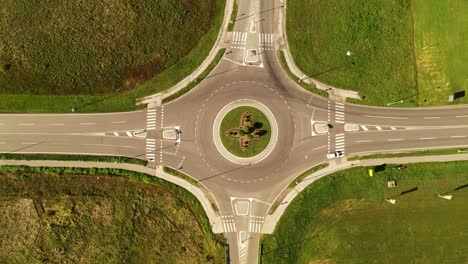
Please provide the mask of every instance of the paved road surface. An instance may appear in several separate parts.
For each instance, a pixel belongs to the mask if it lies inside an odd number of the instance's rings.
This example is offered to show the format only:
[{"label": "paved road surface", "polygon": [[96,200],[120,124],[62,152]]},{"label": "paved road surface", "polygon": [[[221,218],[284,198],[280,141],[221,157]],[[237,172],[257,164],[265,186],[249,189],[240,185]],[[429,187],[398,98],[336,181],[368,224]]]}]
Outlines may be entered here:
[{"label": "paved road surface", "polygon": [[[179,169],[203,182],[214,194],[218,202],[227,240],[230,246],[231,263],[257,263],[259,238],[264,220],[270,205],[285,186],[296,176],[326,159],[326,153],[337,150],[344,151],[345,157],[354,153],[391,151],[396,150],[468,145],[468,106],[408,109],[392,109],[350,105],[313,95],[299,88],[283,74],[274,50],[278,37],[275,22],[281,2],[256,1],[240,1],[238,17],[231,40],[231,46],[224,58],[211,74],[195,89],[179,99],[157,108],[127,113],[99,114],[71,114],[63,115],[3,114],[0,118],[0,152],[20,153],[77,153],[130,156],[150,160],[152,165],[159,164]],[[261,162],[249,165],[239,165],[229,162],[217,151],[213,141],[213,122],[218,112],[227,104],[238,99],[252,99],[266,105],[273,113],[278,123],[278,139],[272,153]],[[172,130],[179,126],[183,133],[175,139],[163,139],[162,130]],[[322,133],[314,126],[330,123],[334,126],[328,133]]]}]

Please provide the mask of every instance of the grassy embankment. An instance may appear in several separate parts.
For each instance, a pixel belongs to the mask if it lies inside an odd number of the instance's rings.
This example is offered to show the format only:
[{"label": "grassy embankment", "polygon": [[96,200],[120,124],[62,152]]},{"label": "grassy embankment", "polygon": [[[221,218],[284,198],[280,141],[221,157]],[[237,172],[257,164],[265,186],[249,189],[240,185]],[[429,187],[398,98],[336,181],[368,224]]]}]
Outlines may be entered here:
[{"label": "grassy embankment", "polygon": [[127,163],[140,165],[145,166],[147,165],[147,161],[145,160],[120,156],[101,156],[79,155],[52,154],[22,154],[6,153],[2,153],[0,156],[0,160],[50,160],[73,161],[85,161],[102,162],[123,163]]},{"label": "grassy embankment", "polygon": [[[50,17],[50,6],[46,4],[37,5],[31,2],[20,4],[16,1],[7,1],[0,34],[5,36],[0,46],[0,111],[17,112],[70,112],[73,107],[76,112],[99,112],[126,111],[136,109],[135,103],[136,99],[168,89],[187,76],[197,68],[207,56],[216,40],[223,19],[225,2],[220,0],[179,2],[175,5],[163,2],[146,1],[126,4],[125,0],[114,0],[110,3],[83,3],[84,8],[74,2],[66,3],[54,7],[54,17]],[[22,32],[11,37],[9,32]],[[61,34],[64,29],[71,34]],[[88,16],[93,19],[81,19]]]},{"label": "grassy embankment", "polygon": [[273,214],[277,208],[281,203],[286,196],[295,186],[301,182],[308,176],[328,166],[328,161],[327,163],[323,163],[313,167],[302,173],[291,182],[288,186],[277,198],[272,205],[268,213],[269,214]]},{"label": "grassy embankment", "polygon": [[[288,2],[287,17],[287,30],[290,48],[296,63],[307,75],[329,84],[342,88],[358,91],[364,100],[349,100],[355,103],[384,106],[388,103],[403,99],[403,104],[394,104],[394,106],[422,106],[447,104],[448,95],[468,88],[466,73],[468,69],[468,39],[461,37],[468,33],[468,15],[465,11],[468,7],[468,2],[461,0],[450,1],[420,0],[344,1],[294,0]],[[456,101],[456,103],[468,102],[466,97]],[[346,55],[347,51],[352,52],[351,56]]]},{"label": "grassy embankment", "polygon": [[[263,237],[263,263],[367,263],[371,262],[382,263],[463,263],[467,261],[468,241],[468,212],[467,208],[468,198],[468,188],[464,188],[468,183],[468,162],[407,164],[407,170],[399,171],[388,168],[369,177],[366,172],[367,168],[358,167],[335,173],[314,182],[294,199],[282,217],[274,233]],[[454,195],[451,201],[436,196],[448,192]],[[387,180],[396,180],[397,188],[387,188]],[[395,198],[397,202],[393,205],[383,199]]]},{"label": "grassy embankment", "polygon": [[418,151],[410,152],[396,153],[374,154],[359,156],[354,156],[347,159],[350,161],[354,160],[373,159],[387,158],[402,157],[426,156],[444,155],[459,154],[464,154],[468,153],[468,149],[464,148],[453,148],[451,149],[438,149]]},{"label": "grassy embankment", "polygon": [[[267,146],[270,140],[271,134],[271,129],[270,124],[266,116],[262,112],[255,108],[251,107],[242,106],[234,109],[227,113],[221,123],[220,130],[220,134],[221,140],[225,148],[231,153],[239,157],[251,157],[256,155],[263,151]],[[252,116],[255,123],[261,123],[262,125],[261,130],[265,130],[266,134],[259,139],[253,139],[251,145],[248,150],[243,152],[238,141],[225,136],[226,131],[232,128],[238,128],[240,125],[240,121],[241,115],[245,112],[249,112]]]},{"label": "grassy embankment", "polygon": [[224,261],[224,252],[222,244],[222,237],[211,233],[210,225],[201,205],[190,193],[183,189],[154,177],[124,170],[106,169],[53,168],[15,167],[5,166],[0,168],[0,257],[0,262],[9,263],[62,262],[137,263],[220,263]]}]

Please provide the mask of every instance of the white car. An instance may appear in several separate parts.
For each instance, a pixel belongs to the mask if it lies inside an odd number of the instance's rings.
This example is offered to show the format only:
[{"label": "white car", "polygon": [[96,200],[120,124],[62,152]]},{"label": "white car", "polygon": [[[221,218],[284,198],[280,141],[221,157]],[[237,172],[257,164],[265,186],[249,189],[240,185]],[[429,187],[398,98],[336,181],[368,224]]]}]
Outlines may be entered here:
[{"label": "white car", "polygon": [[344,153],[341,151],[334,151],[336,152],[329,153],[327,154],[327,158],[330,159],[331,159],[344,156]]}]

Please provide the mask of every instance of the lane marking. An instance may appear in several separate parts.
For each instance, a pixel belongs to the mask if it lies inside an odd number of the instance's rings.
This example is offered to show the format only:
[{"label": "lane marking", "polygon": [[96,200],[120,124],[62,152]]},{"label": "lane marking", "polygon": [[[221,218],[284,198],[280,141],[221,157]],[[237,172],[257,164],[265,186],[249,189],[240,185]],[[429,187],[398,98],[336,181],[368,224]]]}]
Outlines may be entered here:
[{"label": "lane marking", "polygon": [[463,115],[459,116],[456,116],[456,118],[467,118],[468,116],[468,115]]},{"label": "lane marking", "polygon": [[383,129],[379,126],[375,126],[378,131],[379,129],[379,131]]},{"label": "lane marking", "polygon": [[51,123],[47,125],[51,126],[61,126],[65,124],[63,123]]},{"label": "lane marking", "polygon": [[22,142],[21,144],[27,145],[38,144],[36,142]]},{"label": "lane marking", "polygon": [[80,125],[94,125],[97,123],[80,123]]},{"label": "lane marking", "polygon": [[363,143],[368,142],[372,142],[372,140],[360,140],[358,141],[354,141],[357,143]]},{"label": "lane marking", "polygon": [[388,141],[401,141],[405,139],[403,139],[388,139]]},{"label": "lane marking", "polygon": [[418,138],[421,140],[427,140],[436,139],[436,137],[427,137],[423,138]]},{"label": "lane marking", "polygon": [[365,131],[368,131],[368,128],[365,126],[361,125],[360,127]]},{"label": "lane marking", "polygon": [[465,138],[468,136],[451,136],[451,138]]},{"label": "lane marking", "polygon": [[131,146],[116,145],[104,144],[84,144],[82,145],[89,146],[97,146],[110,147],[114,147],[129,148],[135,149],[137,147]]},{"label": "lane marking", "polygon": [[379,118],[394,119],[408,119],[408,117],[397,117],[381,116],[365,115],[363,116],[374,118]]},{"label": "lane marking", "polygon": [[424,117],[424,119],[440,119],[440,117]]},{"label": "lane marking", "polygon": [[31,126],[35,124],[33,123],[20,123],[17,125],[24,126]]},{"label": "lane marking", "polygon": [[116,121],[112,122],[112,124],[118,124],[125,123],[128,121]]},{"label": "lane marking", "polygon": [[320,149],[326,147],[327,147],[327,145],[325,145],[311,149],[314,150]]}]

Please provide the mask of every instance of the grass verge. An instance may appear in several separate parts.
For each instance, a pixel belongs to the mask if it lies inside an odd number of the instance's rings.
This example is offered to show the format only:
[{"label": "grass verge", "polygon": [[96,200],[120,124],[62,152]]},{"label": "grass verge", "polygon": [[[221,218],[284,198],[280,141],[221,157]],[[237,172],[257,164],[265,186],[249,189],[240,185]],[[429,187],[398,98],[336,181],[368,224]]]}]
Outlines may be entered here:
[{"label": "grass verge", "polygon": [[279,50],[277,54],[281,65],[282,67],[290,78],[302,87],[308,91],[319,95],[324,97],[328,97],[329,94],[326,92],[317,88],[316,87],[315,85],[306,83],[302,81],[296,76],[292,73],[288,66],[285,58],[284,51],[280,50]]},{"label": "grass verge", "polygon": [[233,8],[230,19],[227,30],[228,32],[232,32],[236,21],[237,20],[238,6],[238,0],[234,0]]},{"label": "grass verge", "polygon": [[87,161],[100,162],[123,163],[127,163],[140,165],[145,166],[147,165],[147,161],[145,160],[134,158],[119,156],[102,156],[80,155],[75,155],[53,154],[22,154],[4,153],[0,155],[0,160],[51,160],[74,161]]},{"label": "grass verge", "polygon": [[302,181],[308,176],[324,168],[328,167],[329,163],[323,163],[309,169],[301,174],[292,181],[288,186],[277,198],[272,205],[268,213],[270,215],[274,213],[284,198],[296,185]]},{"label": "grass verge", "polygon": [[0,222],[0,261],[8,263],[63,262],[135,263],[220,263],[224,261],[223,237],[212,233],[209,222],[201,205],[191,193],[175,185],[152,176],[124,170],[110,169],[52,168],[16,166],[1,166],[0,171],[0,211],[2,215]]},{"label": "grass verge", "polygon": [[[381,263],[463,263],[468,260],[465,253],[468,249],[468,230],[466,205],[468,201],[468,173],[468,162],[446,162],[444,163],[428,163],[408,164],[406,170],[400,171],[387,169],[375,173],[373,178],[366,175],[367,168],[359,167],[341,171],[315,181],[293,200],[285,212],[272,235],[262,236],[263,252],[263,263],[366,263],[370,261]],[[437,197],[438,193],[453,193],[453,199],[449,201]],[[387,188],[387,180],[396,180],[397,184],[395,188]],[[393,197],[397,202],[393,205],[384,200]]]},{"label": "grass verge", "polygon": [[173,169],[169,167],[163,167],[164,172],[165,172],[173,176],[179,177],[180,178],[190,183],[203,191],[210,201],[212,207],[215,212],[219,212],[215,199],[210,191],[206,189],[206,187],[200,184],[200,182],[193,178],[185,174],[180,171]]},{"label": "grass verge", "polygon": [[[227,113],[223,119],[221,123],[220,130],[220,136],[224,147],[231,153],[236,156],[241,157],[252,157],[258,154],[264,150],[267,146],[270,141],[271,133],[271,129],[270,124],[266,116],[259,110],[253,107],[242,106],[234,109]],[[258,139],[254,139],[251,144],[248,150],[244,152],[240,146],[239,141],[229,138],[225,136],[225,132],[232,128],[239,128],[240,124],[240,118],[244,112],[248,112],[252,115],[254,123],[261,123],[262,125],[261,130],[265,130],[267,133]]]},{"label": "grass verge", "polygon": [[219,62],[223,57],[226,49],[224,48],[223,48],[219,50],[214,59],[200,76],[191,82],[185,87],[176,93],[164,99],[163,102],[164,103],[172,101],[181,96],[187,93],[199,84],[205,79],[211,77],[207,75],[209,75],[217,65]]},{"label": "grass verge", "polygon": [[130,90],[123,92],[118,92],[102,95],[83,95],[65,96],[43,95],[21,94],[8,94],[0,92],[0,112],[71,112],[73,108],[77,112],[115,112],[136,110],[145,107],[135,105],[137,99],[169,89],[190,74],[206,59],[216,40],[223,21],[225,1],[219,0],[215,0],[213,8],[213,16],[210,21],[210,28],[206,34],[202,36],[195,46],[190,51],[187,55],[179,60],[173,65],[159,74]]},{"label": "grass verge", "polygon": [[375,154],[360,156],[354,156],[350,158],[348,158],[348,160],[352,161],[354,160],[373,159],[385,158],[402,157],[425,156],[443,155],[460,154],[464,154],[468,153],[468,149],[464,148],[452,148],[450,149],[437,149],[431,150],[417,151],[411,152],[395,153],[379,154]]}]

